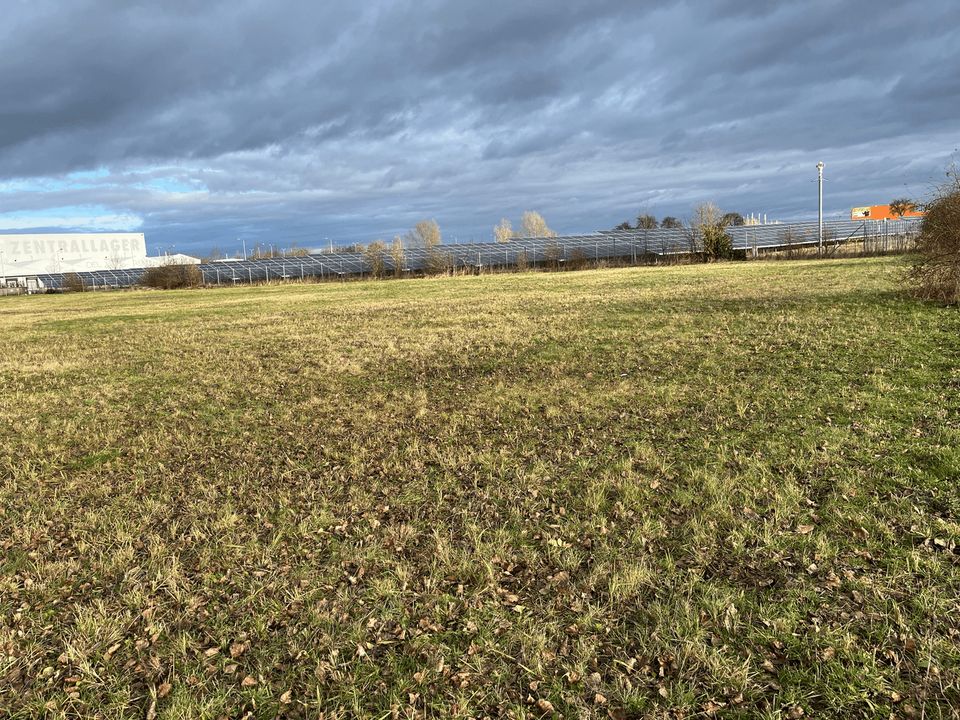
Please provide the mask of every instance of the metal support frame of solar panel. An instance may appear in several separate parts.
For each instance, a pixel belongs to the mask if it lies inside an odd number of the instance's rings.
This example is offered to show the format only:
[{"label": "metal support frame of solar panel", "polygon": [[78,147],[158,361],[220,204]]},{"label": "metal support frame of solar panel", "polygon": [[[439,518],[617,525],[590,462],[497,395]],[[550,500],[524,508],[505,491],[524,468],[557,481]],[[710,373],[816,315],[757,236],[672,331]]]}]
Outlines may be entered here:
[{"label": "metal support frame of solar panel", "polygon": [[[769,249],[786,248],[819,244],[819,226],[817,222],[802,222],[755,226],[731,226],[726,229],[734,250]],[[689,229],[659,229],[600,231],[601,235],[620,238],[624,241],[641,240],[653,253],[661,255],[702,251],[702,240],[697,231]],[[916,233],[918,226],[915,221],[906,220],[881,223],[874,221],[841,221],[824,222],[825,241],[832,245],[865,237],[876,237],[881,235],[910,236]]]},{"label": "metal support frame of solar panel", "polygon": [[[507,267],[516,265],[522,257],[532,265],[550,261],[567,262],[579,251],[583,259],[637,258],[646,255],[666,256],[702,251],[702,240],[690,229],[655,228],[657,229],[602,231],[590,234],[532,238],[515,238],[506,243],[478,243],[443,245],[432,248],[405,248],[402,271],[424,271],[440,254],[455,268]],[[341,277],[370,273],[372,268],[368,258],[358,252],[337,252],[312,255],[211,262],[198,265],[205,284],[217,285],[315,277]],[[727,227],[733,248],[740,251],[781,249],[818,245],[819,227],[817,221],[769,225]],[[826,221],[823,227],[831,245],[863,237],[898,236],[909,237],[917,232],[918,222],[909,220],[881,222],[874,221]],[[146,268],[73,273],[88,287],[127,287],[140,284]],[[63,288],[66,273],[38,275],[46,287]],[[396,271],[393,256],[386,251],[383,256],[384,267],[391,272]]]},{"label": "metal support frame of solar panel", "polygon": [[337,253],[336,254],[293,256],[231,261],[220,261],[202,264],[198,266],[204,278],[204,282],[210,284],[224,284],[248,282],[255,282],[312,277],[333,277],[359,274],[370,271],[365,267],[362,253]]},{"label": "metal support frame of solar panel", "polygon": [[91,271],[82,271],[74,273],[64,273],[42,274],[38,275],[38,279],[43,283],[44,287],[60,289],[66,285],[66,279],[68,275],[78,278],[84,286],[91,289],[104,288],[115,288],[130,287],[140,283],[145,270],[141,268],[132,269]]}]

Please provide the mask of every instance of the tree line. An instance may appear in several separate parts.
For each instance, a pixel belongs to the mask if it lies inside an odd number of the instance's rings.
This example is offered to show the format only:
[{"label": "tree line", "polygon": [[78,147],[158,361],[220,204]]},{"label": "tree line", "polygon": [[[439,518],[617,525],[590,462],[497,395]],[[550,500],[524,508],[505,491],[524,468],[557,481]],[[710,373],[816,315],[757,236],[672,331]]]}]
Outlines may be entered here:
[{"label": "tree line", "polygon": [[[618,225],[612,229],[627,231],[633,230],[670,229],[681,229],[685,227],[685,222],[673,216],[666,216],[659,221],[654,215],[647,213],[642,213],[637,216],[634,226],[628,220]],[[737,212],[727,212],[722,214],[719,221],[723,226],[741,226],[745,224],[744,216]],[[694,208],[694,216],[702,214],[701,209],[706,206],[717,207],[712,203],[706,203]],[[709,214],[713,215],[715,212],[712,208]]]},{"label": "tree line", "polygon": [[[443,239],[439,224],[435,219],[421,220],[409,231],[402,235],[397,235],[389,245],[384,240],[376,240],[366,245],[356,244],[342,248],[347,251],[361,252],[375,277],[381,277],[386,274],[387,266],[386,258],[391,257],[394,275],[401,276],[405,268],[405,248],[422,248],[428,251],[426,271],[430,273],[440,273],[452,269],[452,259],[440,249]],[[509,218],[503,218],[493,229],[494,240],[499,243],[506,243],[514,239],[527,238],[543,238],[556,237],[557,233],[551,229],[543,216],[538,211],[525,211],[521,216],[519,229],[514,229]]]}]

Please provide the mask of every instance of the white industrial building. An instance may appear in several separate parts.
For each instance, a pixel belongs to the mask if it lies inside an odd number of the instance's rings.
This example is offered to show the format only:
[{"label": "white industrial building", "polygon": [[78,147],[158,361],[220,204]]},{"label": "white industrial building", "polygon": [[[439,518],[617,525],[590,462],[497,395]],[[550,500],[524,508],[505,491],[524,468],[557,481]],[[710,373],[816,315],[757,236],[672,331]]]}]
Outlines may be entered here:
[{"label": "white industrial building", "polygon": [[66,233],[62,234],[0,234],[0,287],[17,286],[27,288],[43,287],[40,276],[50,274],[116,270],[150,267],[169,263],[184,264],[198,264],[200,259],[181,254],[147,257],[144,233]]}]

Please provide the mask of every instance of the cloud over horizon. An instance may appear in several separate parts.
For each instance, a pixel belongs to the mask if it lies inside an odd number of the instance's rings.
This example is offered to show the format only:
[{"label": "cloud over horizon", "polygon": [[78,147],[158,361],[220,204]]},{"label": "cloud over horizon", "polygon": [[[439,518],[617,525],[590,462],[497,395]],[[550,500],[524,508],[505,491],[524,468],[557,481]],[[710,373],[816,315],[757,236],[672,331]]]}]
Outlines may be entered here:
[{"label": "cloud over horizon", "polygon": [[695,202],[712,199],[727,209],[785,219],[816,215],[815,163],[827,165],[826,206],[833,215],[898,196],[924,196],[959,144],[955,109],[960,106],[960,5],[950,0],[933,0],[920,11],[907,2],[764,4],[746,10],[737,2],[678,2],[645,9],[625,0],[584,2],[406,2],[390,0],[344,6],[298,2],[148,2],[19,0],[7,7],[0,87],[9,101],[0,112],[0,230],[50,227],[51,218],[89,228],[121,222],[147,234],[148,245],[198,253],[260,242],[310,246],[393,237],[424,217],[436,217],[448,239],[488,239],[496,221],[539,209],[558,231],[579,232],[612,226],[643,211],[684,216]]}]

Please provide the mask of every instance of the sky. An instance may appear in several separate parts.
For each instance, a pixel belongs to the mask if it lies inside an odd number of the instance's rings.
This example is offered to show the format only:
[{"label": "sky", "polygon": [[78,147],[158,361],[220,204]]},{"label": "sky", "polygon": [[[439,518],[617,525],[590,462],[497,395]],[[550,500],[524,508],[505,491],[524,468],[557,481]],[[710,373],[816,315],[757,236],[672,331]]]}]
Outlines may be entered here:
[{"label": "sky", "polygon": [[824,206],[828,217],[847,217],[851,207],[929,195],[960,147],[960,4],[957,0],[754,2],[736,0],[642,3],[632,0],[370,0],[360,3],[266,1],[4,0],[4,21],[0,26],[0,231],[144,231],[151,252],[235,252],[243,244],[312,247],[392,238],[426,217],[439,221],[446,242],[491,240],[493,226],[504,216],[517,225],[524,209],[538,210],[561,234],[606,229],[645,213],[689,217],[695,204],[711,200],[727,211],[765,213],[771,221],[817,217],[816,162],[825,162]]}]

